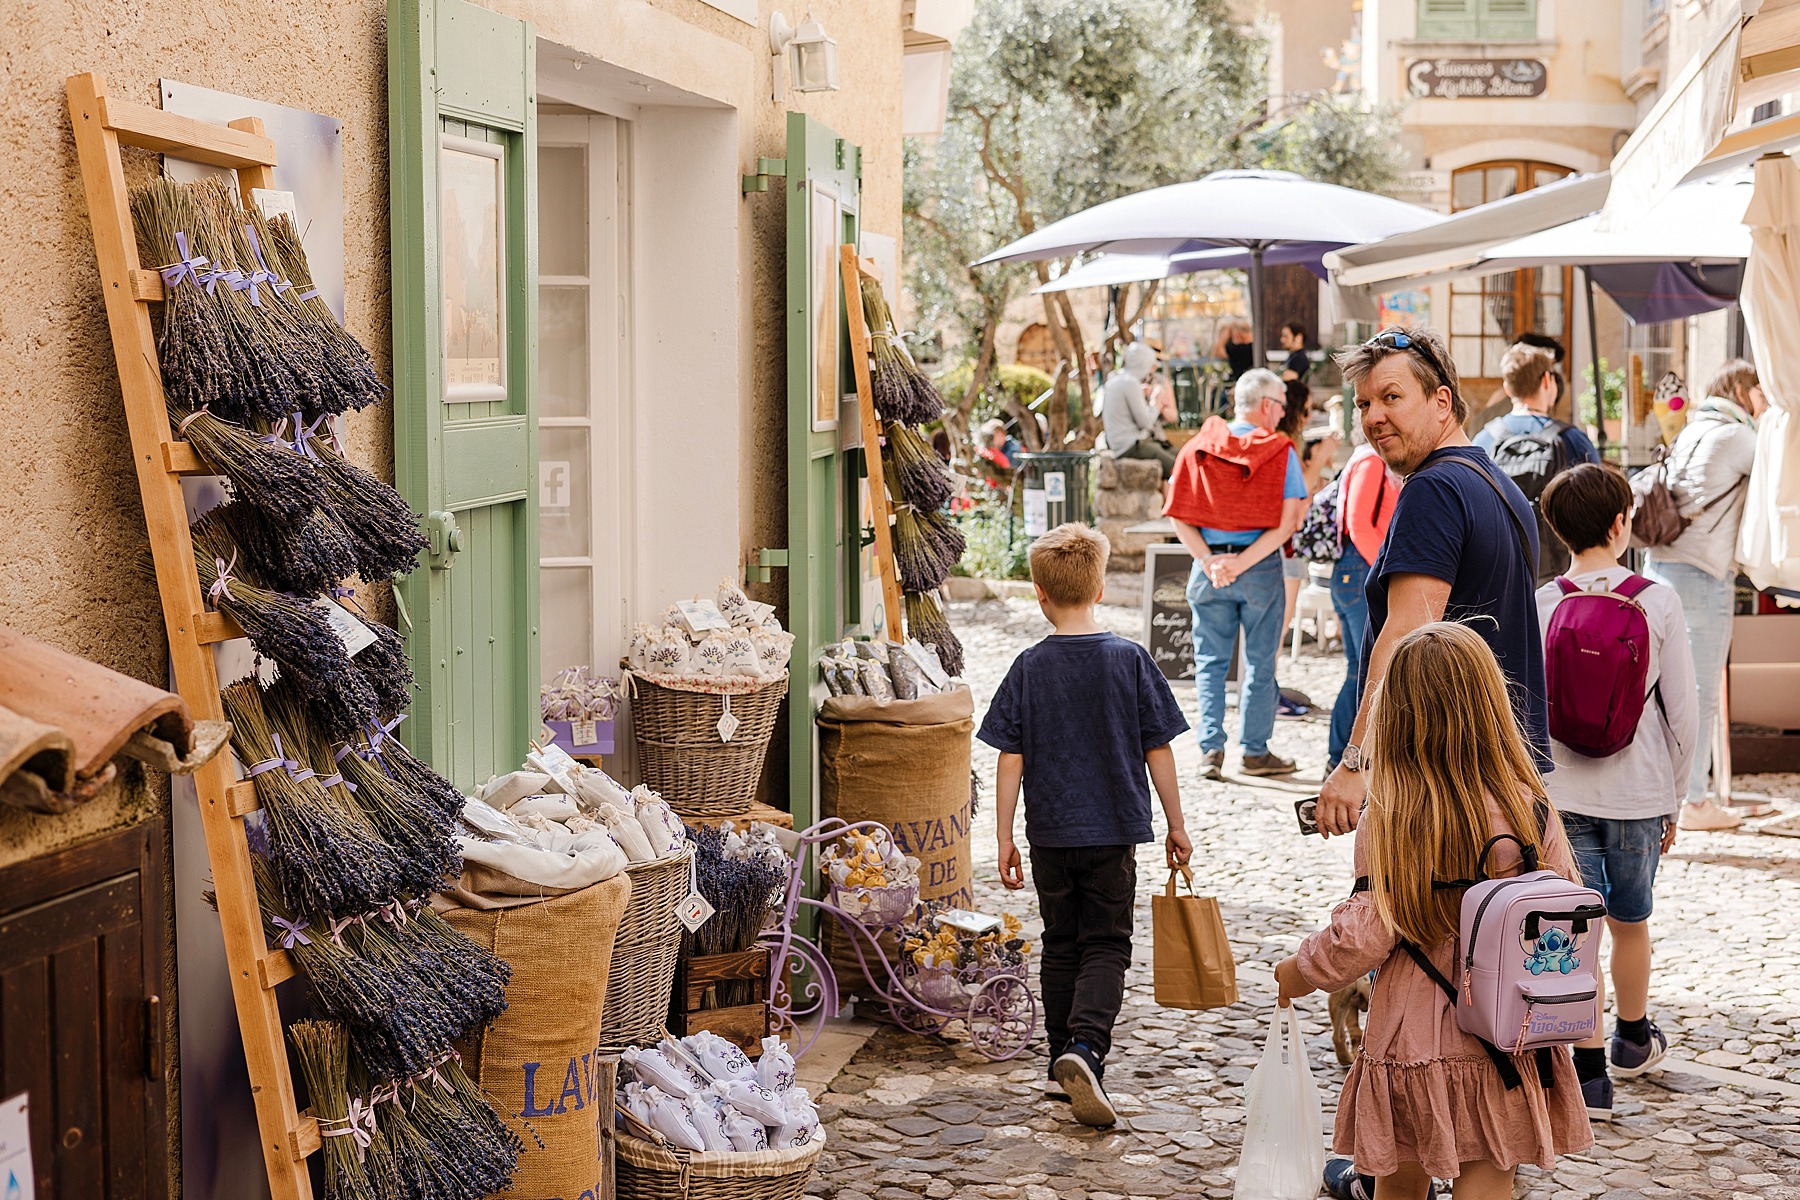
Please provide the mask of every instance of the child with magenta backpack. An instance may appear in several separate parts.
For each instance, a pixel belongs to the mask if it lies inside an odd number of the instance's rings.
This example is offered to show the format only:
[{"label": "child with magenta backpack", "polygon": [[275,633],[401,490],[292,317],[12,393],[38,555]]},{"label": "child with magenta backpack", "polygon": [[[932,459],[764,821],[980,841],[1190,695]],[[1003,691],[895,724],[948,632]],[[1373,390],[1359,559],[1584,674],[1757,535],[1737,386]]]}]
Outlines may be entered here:
[{"label": "child with magenta backpack", "polygon": [[1546,641],[1546,680],[1555,771],[1545,780],[1586,883],[1604,898],[1612,940],[1611,969],[1616,1022],[1608,1051],[1598,1029],[1573,1052],[1590,1117],[1611,1120],[1614,1077],[1633,1078],[1656,1067],[1667,1051],[1667,1038],[1647,1016],[1651,956],[1652,886],[1660,856],[1672,845],[1696,747],[1698,723],[1695,678],[1680,597],[1673,588],[1632,573],[1617,561],[1630,539],[1631,488],[1622,475],[1608,467],[1585,463],[1555,477],[1540,497],[1541,514],[1574,556],[1567,573],[1538,589],[1538,604]]},{"label": "child with magenta backpack", "polygon": [[1355,832],[1356,885],[1322,928],[1274,968],[1281,1007],[1315,990],[1334,991],[1377,969],[1362,1047],[1344,1082],[1336,1116],[1334,1148],[1354,1159],[1328,1162],[1325,1179],[1335,1195],[1427,1200],[1436,1177],[1454,1179],[1456,1200],[1507,1200],[1520,1162],[1551,1170],[1558,1156],[1587,1149],[1593,1140],[1567,1046],[1598,1027],[1591,944],[1605,909],[1579,879],[1569,847],[1512,711],[1503,674],[1488,644],[1463,625],[1435,621],[1401,639],[1372,703],[1367,808]]}]

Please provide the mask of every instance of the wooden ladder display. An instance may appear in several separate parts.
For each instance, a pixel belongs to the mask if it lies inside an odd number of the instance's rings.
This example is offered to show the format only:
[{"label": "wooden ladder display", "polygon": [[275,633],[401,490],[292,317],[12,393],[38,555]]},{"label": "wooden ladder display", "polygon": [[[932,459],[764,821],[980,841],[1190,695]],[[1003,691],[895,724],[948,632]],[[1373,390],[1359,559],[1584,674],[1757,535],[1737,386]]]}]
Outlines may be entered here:
[{"label": "wooden ladder display", "polygon": [[904,610],[893,551],[892,502],[885,481],[885,468],[881,453],[881,424],[874,407],[871,374],[871,336],[861,298],[861,281],[866,278],[880,283],[880,272],[872,260],[858,256],[855,245],[846,244],[839,247],[847,318],[858,398],[858,408],[870,498],[871,517],[874,528],[876,569],[880,580],[886,617],[885,628],[887,640],[903,641]]},{"label": "wooden ladder display", "polygon": [[[181,475],[209,474],[187,442],[175,440],[168,418],[148,303],[163,299],[163,280],[157,271],[141,269],[120,147],[133,146],[212,166],[234,169],[247,208],[254,188],[268,188],[277,152],[258,118],[245,118],[221,126],[108,96],[101,76],[88,72],[67,79],[67,96],[169,645],[176,688],[197,721],[224,719],[211,645],[243,634],[230,619],[206,609],[194,562]],[[234,781],[230,755],[218,754],[193,774],[265,1164],[274,1200],[310,1200],[312,1192],[305,1159],[321,1145],[317,1121],[297,1112],[275,987],[296,973],[289,954],[267,947],[243,819],[259,807],[253,783]]]}]

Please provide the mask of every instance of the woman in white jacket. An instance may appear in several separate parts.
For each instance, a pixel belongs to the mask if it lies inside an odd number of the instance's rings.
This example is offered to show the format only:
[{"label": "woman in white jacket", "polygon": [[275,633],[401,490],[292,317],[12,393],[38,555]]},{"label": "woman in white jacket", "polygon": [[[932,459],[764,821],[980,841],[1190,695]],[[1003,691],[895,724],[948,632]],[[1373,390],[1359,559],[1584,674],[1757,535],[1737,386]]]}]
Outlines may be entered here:
[{"label": "woman in white jacket", "polygon": [[1756,456],[1756,419],[1767,405],[1754,366],[1743,359],[1726,363],[1705,388],[1705,399],[1694,406],[1669,453],[1669,483],[1683,498],[1683,513],[1691,522],[1677,540],[1649,551],[1644,572],[1651,579],[1672,586],[1681,598],[1696,679],[1699,734],[1679,823],[1683,830],[1727,830],[1737,827],[1741,818],[1707,795],[1724,668],[1730,645],[1737,566],[1736,547],[1744,511],[1746,484]]}]

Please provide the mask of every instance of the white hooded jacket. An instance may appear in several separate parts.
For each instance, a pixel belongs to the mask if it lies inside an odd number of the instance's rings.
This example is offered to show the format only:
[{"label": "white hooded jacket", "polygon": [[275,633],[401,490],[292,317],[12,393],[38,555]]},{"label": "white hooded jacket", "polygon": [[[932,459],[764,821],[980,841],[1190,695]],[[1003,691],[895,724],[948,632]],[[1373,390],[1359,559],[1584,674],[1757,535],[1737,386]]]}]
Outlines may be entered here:
[{"label": "white hooded jacket", "polygon": [[1115,454],[1122,453],[1144,438],[1153,436],[1158,424],[1158,409],[1144,391],[1143,383],[1154,372],[1157,359],[1155,350],[1142,341],[1134,341],[1125,348],[1123,367],[1108,378],[1103,390],[1102,413],[1107,447]]}]

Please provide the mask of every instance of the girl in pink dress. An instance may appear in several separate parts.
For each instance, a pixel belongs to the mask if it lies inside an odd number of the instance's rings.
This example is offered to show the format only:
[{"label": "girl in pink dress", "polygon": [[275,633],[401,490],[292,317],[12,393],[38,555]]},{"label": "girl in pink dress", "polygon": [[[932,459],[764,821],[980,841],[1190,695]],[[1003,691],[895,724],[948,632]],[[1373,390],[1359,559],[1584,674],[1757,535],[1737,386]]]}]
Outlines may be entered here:
[{"label": "girl in pink dress", "polygon": [[[1317,989],[1330,993],[1378,969],[1361,1052],[1346,1078],[1337,1111],[1333,1147],[1377,1179],[1377,1200],[1426,1200],[1434,1177],[1454,1179],[1456,1200],[1507,1200],[1518,1163],[1551,1169],[1557,1156],[1586,1149],[1593,1140],[1569,1050],[1555,1050],[1551,1079],[1540,1079],[1534,1054],[1514,1058],[1524,1083],[1509,1092],[1479,1040],[1461,1030],[1448,998],[1402,949],[1401,939],[1412,941],[1454,983],[1461,889],[1433,889],[1432,880],[1473,879],[1481,846],[1492,834],[1513,833],[1537,850],[1541,864],[1576,882],[1581,878],[1509,706],[1505,681],[1489,648],[1473,631],[1442,621],[1410,633],[1395,649],[1373,712],[1369,798],[1355,837],[1355,872],[1368,883],[1335,908],[1328,925],[1275,967],[1281,1007]],[[1514,875],[1522,858],[1509,841],[1489,855],[1489,876]]]}]

